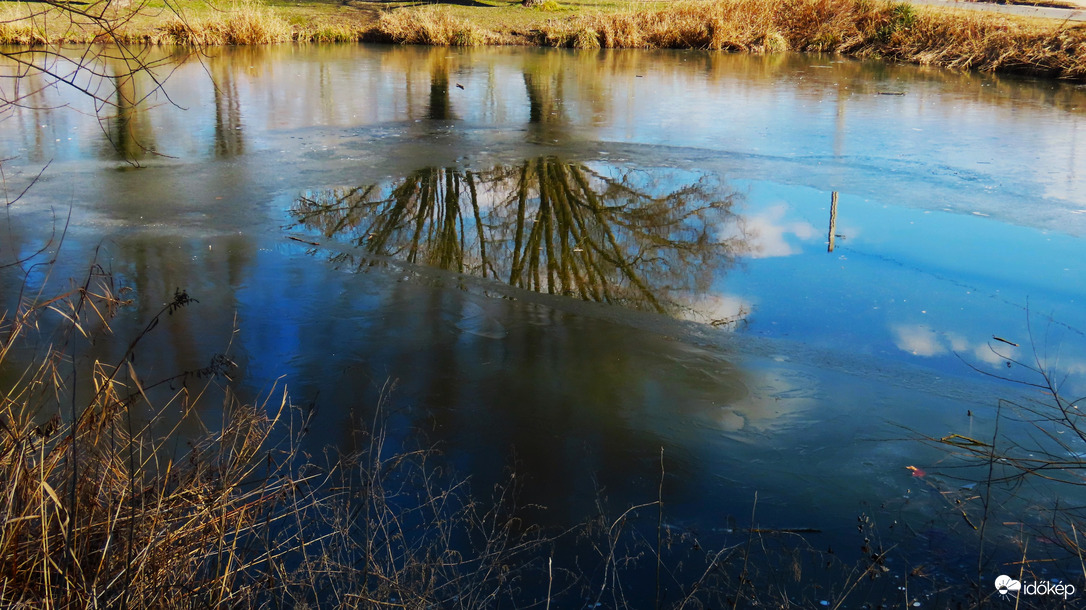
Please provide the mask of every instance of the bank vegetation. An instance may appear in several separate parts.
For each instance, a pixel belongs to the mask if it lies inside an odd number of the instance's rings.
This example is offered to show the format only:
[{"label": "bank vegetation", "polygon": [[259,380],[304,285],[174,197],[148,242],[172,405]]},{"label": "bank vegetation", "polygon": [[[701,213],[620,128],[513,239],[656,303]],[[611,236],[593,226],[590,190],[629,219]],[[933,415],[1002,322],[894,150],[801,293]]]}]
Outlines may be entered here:
[{"label": "bank vegetation", "polygon": [[[998,596],[989,579],[991,551],[983,546],[1003,517],[994,510],[1002,493],[1021,494],[1020,478],[1043,478],[1081,487],[1082,458],[1065,458],[1086,440],[1076,402],[1060,398],[1050,377],[1035,369],[1051,399],[1003,407],[1033,418],[1042,429],[1072,431],[1046,452],[956,435],[926,441],[948,448],[966,464],[991,465],[977,495],[987,498],[980,514],[972,497],[955,503],[955,492],[931,483],[948,504],[939,519],[973,526],[964,544],[978,546],[978,579],[939,570],[925,544],[914,557],[899,548],[893,528],[861,513],[853,537],[860,554],[818,546],[817,529],[761,527],[756,494],[749,515],[721,517],[721,527],[699,532],[668,520],[667,461],[661,449],[656,490],[637,505],[613,507],[600,490],[594,512],[579,522],[541,527],[535,520],[547,507],[522,504],[515,471],[488,490],[471,489],[471,480],[449,470],[436,450],[385,432],[391,384],[358,430],[352,453],[303,451],[314,410],[293,404],[282,387],[270,389],[257,401],[240,400],[231,390],[235,366],[227,353],[210,356],[207,366],[156,378],[144,366],[144,340],[175,316],[194,315],[199,302],[181,289],[130,339],[112,335],[135,295],[118,286],[105,268],[93,264],[83,279],[57,295],[25,278],[17,304],[0,315],[0,606],[62,608],[151,607],[162,608],[273,607],[382,608],[604,607],[609,608],[986,607]],[[1082,510],[1060,507],[1043,531],[1023,533],[1021,561],[998,569],[1021,580],[1045,578],[1051,566],[1027,540],[1044,538],[1074,564],[1082,558]],[[1017,600],[1021,608],[1074,607],[1027,596]],[[0,266],[34,268],[28,259]]]},{"label": "bank vegetation", "polygon": [[[19,304],[0,316],[0,608],[491,608],[500,606],[535,607],[637,607],[696,608],[765,604],[784,608],[790,599],[885,599],[885,578],[870,592],[866,579],[881,576],[884,550],[854,566],[813,548],[794,531],[735,527],[723,536],[698,533],[664,523],[663,492],[637,505],[610,509],[604,496],[597,499],[599,512],[569,526],[545,529],[524,517],[544,508],[521,506],[515,472],[489,490],[471,490],[468,479],[448,471],[433,448],[391,441],[384,424],[390,385],[367,421],[359,421],[355,451],[342,455],[331,449],[308,455],[302,450],[314,410],[293,405],[283,388],[270,389],[257,401],[243,401],[229,391],[235,366],[227,354],[212,355],[206,367],[157,378],[143,366],[146,337],[199,303],[181,290],[131,340],[111,336],[134,295],[115,286],[111,274],[95,264],[82,280],[56,296],[24,285]],[[839,585],[825,592],[816,585],[828,568]],[[106,343],[116,348],[91,355]]]},{"label": "bank vegetation", "polygon": [[165,45],[225,45],[353,41],[460,46],[495,45],[530,45],[583,48],[676,48],[758,53],[794,51],[839,54],[961,69],[1025,73],[1075,80],[1086,80],[1086,28],[1072,22],[1014,17],[994,13],[914,6],[908,3],[877,0],[693,0],[615,3],[604,0],[535,2],[531,7],[509,0],[493,0],[488,4],[456,5],[359,2],[334,4],[317,2],[284,6],[247,1],[214,8],[193,3],[173,5],[173,10],[149,5],[96,2],[74,10],[71,5],[16,3],[0,9],[0,43],[38,45],[82,42]]}]

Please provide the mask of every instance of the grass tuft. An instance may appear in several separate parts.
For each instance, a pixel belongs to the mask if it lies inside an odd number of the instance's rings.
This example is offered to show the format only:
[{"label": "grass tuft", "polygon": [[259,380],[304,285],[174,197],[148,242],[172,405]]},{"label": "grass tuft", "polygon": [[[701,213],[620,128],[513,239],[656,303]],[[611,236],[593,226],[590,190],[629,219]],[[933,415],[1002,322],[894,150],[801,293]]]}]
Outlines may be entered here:
[{"label": "grass tuft", "polygon": [[403,44],[424,44],[440,46],[475,46],[494,42],[493,37],[467,20],[454,16],[449,10],[442,8],[427,7],[419,10],[399,10],[386,12],[381,15],[368,38],[387,42]]},{"label": "grass tuft", "polygon": [[556,12],[566,10],[560,3],[555,0],[544,0],[539,2],[535,2],[531,4],[525,4],[526,7],[529,7],[542,12]]},{"label": "grass tuft", "polygon": [[0,44],[27,45],[40,45],[49,42],[49,37],[37,21],[29,18],[30,13],[22,3],[16,3],[10,4],[6,3],[4,7],[0,8]]},{"label": "grass tuft", "polygon": [[293,28],[285,21],[268,8],[251,2],[242,2],[234,5],[231,9],[198,19],[189,20],[181,16],[176,15],[159,29],[175,44],[200,46],[213,45],[252,45],[291,42],[295,37]]},{"label": "grass tuft", "polygon": [[597,49],[601,47],[600,38],[599,34],[596,30],[589,28],[585,28],[578,31],[571,39],[571,46],[575,48],[584,49]]},{"label": "grass tuft", "polygon": [[359,29],[343,23],[321,23],[311,27],[300,30],[296,35],[296,39],[303,42],[326,43],[358,42],[364,34]]}]

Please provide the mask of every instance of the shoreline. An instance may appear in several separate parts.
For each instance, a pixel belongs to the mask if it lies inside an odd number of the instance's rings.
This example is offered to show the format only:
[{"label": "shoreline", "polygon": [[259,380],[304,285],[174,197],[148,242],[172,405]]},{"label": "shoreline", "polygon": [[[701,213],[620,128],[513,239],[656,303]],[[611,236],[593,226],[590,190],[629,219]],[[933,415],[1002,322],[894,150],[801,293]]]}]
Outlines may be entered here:
[{"label": "shoreline", "polygon": [[792,51],[830,53],[865,59],[874,58],[961,70],[1024,74],[1086,83],[1086,23],[937,6],[873,0],[690,0],[613,3],[608,0],[545,0],[530,8],[511,0],[424,5],[365,1],[273,2],[247,1],[219,11],[193,2],[180,4],[176,11],[145,5],[102,9],[104,20],[59,19],[52,13],[63,9],[21,4],[0,9],[0,44],[23,46],[92,43],[205,46],[290,43],[369,42],[447,46],[507,45],[582,48],[680,48],[756,53]]}]

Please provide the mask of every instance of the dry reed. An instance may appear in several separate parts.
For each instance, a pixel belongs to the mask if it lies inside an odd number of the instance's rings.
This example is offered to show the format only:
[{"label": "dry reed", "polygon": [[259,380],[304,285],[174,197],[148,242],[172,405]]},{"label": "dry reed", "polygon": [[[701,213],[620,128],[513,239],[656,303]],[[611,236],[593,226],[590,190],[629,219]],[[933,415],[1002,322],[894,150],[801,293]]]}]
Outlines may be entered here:
[{"label": "dry reed", "polygon": [[[12,382],[0,389],[0,569],[4,576],[0,591],[0,605],[60,607],[152,607],[182,597],[186,606],[245,603],[264,585],[246,577],[254,559],[280,551],[280,547],[252,549],[258,533],[282,519],[282,499],[295,484],[286,473],[267,468],[270,435],[278,419],[287,412],[285,398],[277,404],[241,405],[227,393],[223,419],[216,432],[196,441],[184,455],[174,454],[176,423],[169,430],[159,430],[160,423],[194,417],[208,385],[182,389],[159,410],[147,403],[151,388],[141,380],[132,362],[137,339],[118,363],[86,362],[65,349],[78,336],[93,337],[109,332],[110,320],[124,302],[113,288],[111,278],[96,266],[85,283],[58,297],[21,306],[18,311],[0,316],[0,370],[11,373],[15,352],[25,335],[45,326],[46,315],[63,319],[51,344]],[[229,369],[229,361],[220,356],[207,368],[184,377],[213,377]],[[146,327],[192,302],[181,291]],[[76,387],[70,369],[83,368],[91,387]],[[150,419],[139,416],[151,410]]]},{"label": "dry reed", "polygon": [[1015,71],[1049,75],[1069,79],[1086,79],[1086,30],[1057,23],[1016,19],[992,14],[917,9],[907,3],[866,0],[713,0],[676,3],[654,11],[634,10],[588,14],[550,22],[541,30],[544,44],[588,48],[690,48],[754,52],[796,51],[838,53],[861,57],[879,57],[927,65],[987,71]]},{"label": "dry reed", "polygon": [[367,40],[405,44],[421,44],[443,46],[473,46],[502,42],[502,37],[494,32],[485,32],[467,20],[453,16],[446,8],[426,7],[421,9],[386,12],[381,15],[375,25],[366,35]]},{"label": "dry reed", "polygon": [[898,61],[960,69],[1030,73],[1074,80],[1086,80],[1086,29],[1068,22],[1022,19],[981,12],[914,7],[904,2],[873,0],[682,0],[652,8],[634,7],[581,12],[567,17],[546,18],[547,12],[531,8],[518,9],[540,15],[534,26],[521,19],[503,21],[502,17],[475,20],[469,10],[430,6],[399,8],[347,22],[328,18],[291,25],[282,15],[290,14],[289,9],[275,10],[250,0],[209,15],[194,17],[178,12],[136,24],[132,13],[108,21],[85,23],[65,17],[58,7],[45,7],[30,17],[24,7],[6,8],[0,15],[0,43],[24,45],[65,42],[101,42],[201,45],[269,44],[293,41],[334,42],[359,40],[463,47],[488,44],[530,44],[587,48],[688,48],[759,53],[789,51],[840,53],[860,57],[879,57]]},{"label": "dry reed", "polygon": [[24,5],[20,4],[10,4],[0,8],[0,44],[27,45],[38,45],[46,43],[50,40],[48,36],[35,20],[30,18],[31,13]]},{"label": "dry reed", "polygon": [[175,15],[173,19],[159,28],[168,41],[176,44],[202,46],[233,45],[256,45],[289,42],[295,39],[295,32],[291,26],[267,7],[250,2],[240,2],[227,10],[197,19],[187,19],[181,15]]}]

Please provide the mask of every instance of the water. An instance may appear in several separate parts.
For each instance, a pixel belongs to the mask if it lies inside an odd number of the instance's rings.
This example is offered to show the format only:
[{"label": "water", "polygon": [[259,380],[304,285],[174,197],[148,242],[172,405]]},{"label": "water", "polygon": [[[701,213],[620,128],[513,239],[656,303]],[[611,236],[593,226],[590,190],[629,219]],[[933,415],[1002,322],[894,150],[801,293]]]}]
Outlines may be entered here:
[{"label": "water", "polygon": [[[201,302],[167,321],[138,356],[151,377],[196,368],[229,345],[242,395],[254,400],[281,378],[296,402],[318,408],[308,446],[352,448],[388,379],[398,380],[388,402],[397,439],[422,435],[481,490],[515,470],[535,520],[558,526],[593,516],[599,497],[619,508],[656,500],[663,448],[666,521],[683,531],[725,532],[748,527],[755,498],[757,527],[811,529],[810,544],[858,558],[857,515],[872,515],[891,544],[902,543],[900,564],[926,564],[950,580],[975,576],[978,497],[965,486],[978,477],[916,437],[992,439],[998,399],[1037,395],[993,376],[1037,381],[1024,365],[1045,364],[1070,398],[1086,394],[1086,134],[1086,92],[1077,87],[820,57],[751,57],[689,52],[573,52],[514,49],[454,50],[351,45],[219,50],[183,61],[146,109],[125,109],[99,120],[84,98],[48,87],[26,108],[5,111],[0,129],[9,198],[49,163],[41,179],[7,214],[0,253],[5,261],[30,254],[68,225],[55,281],[78,275],[95,254],[135,301],[113,328],[118,337],[132,336],[181,287]],[[1001,522],[1044,523],[1045,513],[1033,501],[1050,488],[1017,488]],[[990,546],[1015,556],[1020,527],[1009,525],[989,529]],[[7,267],[2,298],[10,308],[23,273]],[[45,282],[43,268],[27,268],[29,286]],[[1026,441],[1028,425],[1003,431]],[[144,96],[149,81],[125,85]],[[832,192],[839,193],[831,231]]]}]

